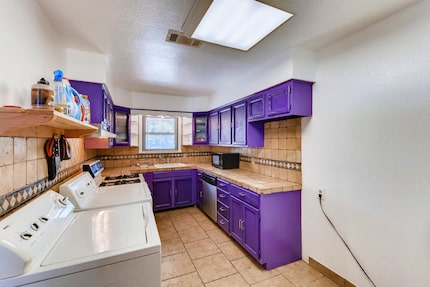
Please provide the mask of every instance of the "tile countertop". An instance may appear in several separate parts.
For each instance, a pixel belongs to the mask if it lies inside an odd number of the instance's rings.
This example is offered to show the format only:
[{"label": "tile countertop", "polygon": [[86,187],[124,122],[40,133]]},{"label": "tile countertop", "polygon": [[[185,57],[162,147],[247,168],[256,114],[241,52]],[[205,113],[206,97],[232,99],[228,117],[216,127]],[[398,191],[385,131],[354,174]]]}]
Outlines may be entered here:
[{"label": "tile countertop", "polygon": [[209,164],[195,163],[197,164],[190,163],[183,167],[167,168],[157,168],[152,165],[133,166],[121,168],[105,168],[102,176],[110,176],[133,173],[140,173],[161,171],[165,171],[189,169],[197,169],[216,176],[220,178],[253,191],[260,194],[267,194],[286,191],[301,190],[301,184],[291,182],[267,176],[241,169],[232,169],[224,170],[216,168]]}]

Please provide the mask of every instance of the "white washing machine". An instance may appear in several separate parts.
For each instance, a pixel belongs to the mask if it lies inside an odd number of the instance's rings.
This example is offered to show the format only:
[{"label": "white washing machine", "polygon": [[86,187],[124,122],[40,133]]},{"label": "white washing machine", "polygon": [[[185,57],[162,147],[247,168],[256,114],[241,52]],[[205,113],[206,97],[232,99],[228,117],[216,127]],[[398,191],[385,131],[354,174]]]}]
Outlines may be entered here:
[{"label": "white washing machine", "polygon": [[71,287],[105,286],[114,287],[157,287],[161,285],[160,267],[161,263],[160,240],[151,206],[149,202],[98,209],[75,213],[73,204],[63,196],[53,191],[47,191],[4,219],[0,220],[0,287],[16,286]]},{"label": "white washing machine", "polygon": [[121,184],[113,185],[109,185],[98,187],[96,182],[92,176],[87,172],[83,172],[61,185],[60,186],[60,194],[66,196],[75,206],[77,211],[88,210],[123,205],[138,203],[149,202],[152,206],[152,198],[151,193],[146,183],[141,175],[136,179],[132,180],[133,183],[128,183],[130,180],[123,180],[107,181],[117,183],[118,182]]}]

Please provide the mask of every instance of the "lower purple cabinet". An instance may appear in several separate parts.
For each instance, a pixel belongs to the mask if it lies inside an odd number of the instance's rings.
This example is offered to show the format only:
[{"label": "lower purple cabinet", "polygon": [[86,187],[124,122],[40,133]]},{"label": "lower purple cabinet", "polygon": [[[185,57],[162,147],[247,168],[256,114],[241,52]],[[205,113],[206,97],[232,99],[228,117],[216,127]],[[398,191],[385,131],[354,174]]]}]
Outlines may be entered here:
[{"label": "lower purple cabinet", "polygon": [[176,171],[165,171],[146,173],[144,175],[152,194],[153,200],[154,211],[156,211],[178,207],[194,205],[196,201],[195,190],[195,170],[178,170]]},{"label": "lower purple cabinet", "polygon": [[230,235],[230,204],[231,206],[230,198],[230,194],[229,189],[230,183],[222,179],[218,178],[217,183],[217,222],[220,227],[226,232]]},{"label": "lower purple cabinet", "polygon": [[243,246],[254,258],[258,259],[260,256],[260,246],[259,229],[260,222],[259,220],[260,214],[259,210],[251,206],[240,200],[233,195],[231,198],[231,236]]},{"label": "lower purple cabinet", "polygon": [[239,243],[266,269],[271,269],[302,259],[301,242],[301,191],[299,190],[266,194],[259,194],[231,183],[229,187],[230,193],[230,235]]}]

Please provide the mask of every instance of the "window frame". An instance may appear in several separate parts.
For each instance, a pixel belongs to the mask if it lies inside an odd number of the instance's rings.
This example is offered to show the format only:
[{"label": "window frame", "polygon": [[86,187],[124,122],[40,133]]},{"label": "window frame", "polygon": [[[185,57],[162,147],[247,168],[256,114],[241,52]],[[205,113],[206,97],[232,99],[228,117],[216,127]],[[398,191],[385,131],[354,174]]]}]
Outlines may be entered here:
[{"label": "window frame", "polygon": [[[182,126],[181,117],[177,116],[155,115],[139,115],[139,153],[166,153],[181,152],[182,142],[182,132],[181,128]],[[145,143],[146,145],[146,138],[145,138],[147,134],[155,134],[153,133],[146,133],[146,118],[167,118],[175,120],[175,134],[174,132],[175,137],[176,149],[147,149]]]}]

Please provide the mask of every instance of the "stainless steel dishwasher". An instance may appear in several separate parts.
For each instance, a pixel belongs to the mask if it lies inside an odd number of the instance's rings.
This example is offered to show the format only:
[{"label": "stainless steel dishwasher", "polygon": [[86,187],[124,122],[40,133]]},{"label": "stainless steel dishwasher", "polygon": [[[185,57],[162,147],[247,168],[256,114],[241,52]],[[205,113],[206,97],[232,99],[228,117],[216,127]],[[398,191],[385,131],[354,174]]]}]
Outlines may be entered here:
[{"label": "stainless steel dishwasher", "polygon": [[202,208],[205,213],[213,220],[216,222],[217,220],[217,177],[211,175],[203,172],[202,177],[203,181],[202,182],[203,187],[202,190],[203,194],[202,195]]}]

